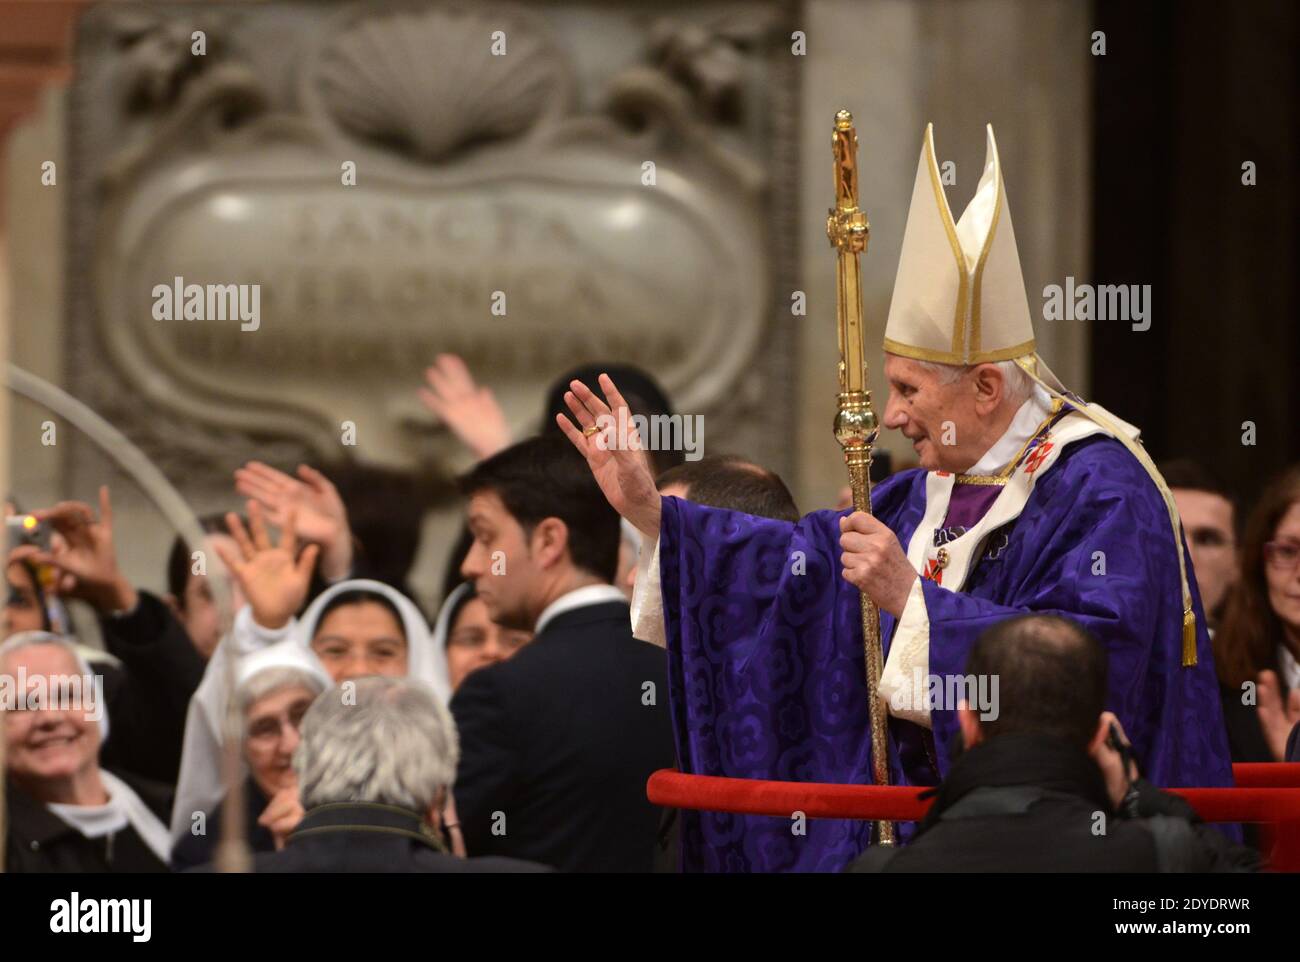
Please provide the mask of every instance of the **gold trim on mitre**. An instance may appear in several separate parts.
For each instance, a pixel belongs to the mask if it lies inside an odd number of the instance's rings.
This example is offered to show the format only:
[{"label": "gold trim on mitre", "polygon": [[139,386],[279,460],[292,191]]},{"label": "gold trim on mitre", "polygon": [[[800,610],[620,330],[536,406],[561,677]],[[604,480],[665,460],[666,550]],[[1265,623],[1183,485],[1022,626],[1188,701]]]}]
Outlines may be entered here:
[{"label": "gold trim on mitre", "polygon": [[[883,346],[884,352],[914,359],[946,364],[961,364],[965,362],[951,360],[953,356],[950,352],[932,351],[896,342],[886,337]],[[971,360],[969,364],[988,363],[1034,356],[1036,349],[1036,342],[1032,339],[1024,343],[1015,345],[1000,351],[985,352],[976,359]]]},{"label": "gold trim on mitre", "polygon": [[924,135],[922,164],[927,168],[936,208],[938,212],[953,255],[958,279],[958,290],[952,347],[953,352],[959,351],[958,342],[959,332],[964,326],[964,319],[969,309],[969,290],[965,259],[942,183],[933,144],[933,124],[929,123]]},{"label": "gold trim on mitre", "polygon": [[885,335],[885,351],[911,358],[961,366],[1032,355],[1035,349],[1032,324],[993,131],[987,126],[986,164],[973,198],[955,224],[944,192],[933,143],[933,125],[926,127]]}]

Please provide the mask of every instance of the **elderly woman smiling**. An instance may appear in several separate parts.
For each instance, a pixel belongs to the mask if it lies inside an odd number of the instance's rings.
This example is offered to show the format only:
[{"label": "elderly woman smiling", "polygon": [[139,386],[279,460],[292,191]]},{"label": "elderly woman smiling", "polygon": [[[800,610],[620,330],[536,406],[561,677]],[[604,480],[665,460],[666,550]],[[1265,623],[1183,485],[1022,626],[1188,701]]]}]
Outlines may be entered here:
[{"label": "elderly woman smiling", "polygon": [[6,746],[7,809],[6,868],[10,871],[103,872],[164,871],[168,846],[167,833],[161,818],[163,800],[153,796],[154,811],[127,782],[99,766],[99,752],[108,730],[108,718],[90,672],[69,641],[45,632],[27,631],[13,636],[0,645],[0,670],[11,696],[5,698],[2,713]]},{"label": "elderly woman smiling", "polygon": [[[274,645],[243,658],[238,668],[238,680],[231,709],[243,734],[242,753],[249,775],[244,784],[245,836],[253,853],[272,851],[282,846],[285,838],[303,815],[298,801],[297,778],[290,762],[299,742],[299,723],[314,699],[332,683],[317,661],[292,640]],[[212,861],[222,822],[224,801],[200,820],[191,813],[191,830],[179,838],[172,852],[172,867],[178,871]]]}]

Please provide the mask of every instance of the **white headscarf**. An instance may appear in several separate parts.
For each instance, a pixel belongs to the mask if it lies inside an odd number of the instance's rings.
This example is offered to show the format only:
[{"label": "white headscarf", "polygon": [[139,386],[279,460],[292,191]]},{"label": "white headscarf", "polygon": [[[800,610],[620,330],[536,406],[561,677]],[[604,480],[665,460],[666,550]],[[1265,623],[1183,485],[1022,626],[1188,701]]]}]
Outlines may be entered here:
[{"label": "white headscarf", "polygon": [[235,699],[239,698],[251,681],[263,672],[273,669],[287,668],[294,669],[307,675],[319,684],[321,692],[333,688],[334,682],[310,649],[305,650],[293,639],[286,640],[253,652],[240,659],[236,671]]},{"label": "white headscarf", "polygon": [[[170,850],[167,829],[130,786],[107,770],[99,768],[100,779],[110,800],[104,805],[85,806],[60,803],[46,803],[45,808],[87,838],[99,838],[130,826],[160,861],[167,863]],[[0,645],[0,663],[10,651],[37,645],[50,644],[63,648],[73,657],[82,678],[97,678],[74,639],[43,631],[27,631],[12,635]],[[97,721],[101,736],[101,749],[109,734],[108,706],[102,702],[102,682],[93,688],[98,703],[90,707],[99,714]]]},{"label": "white headscarf", "polygon": [[459,609],[463,608],[462,600],[473,590],[473,585],[467,581],[458,585],[448,594],[439,611],[431,638],[431,649],[442,664],[447,667],[447,651],[452,627],[453,614]]},{"label": "white headscarf", "polygon": [[385,597],[400,613],[407,644],[407,676],[427,683],[445,705],[451,697],[445,656],[436,655],[423,614],[411,600],[389,585],[367,579],[351,579],[334,584],[314,600],[302,616],[279,629],[266,629],[256,623],[247,604],[237,613],[231,633],[220,642],[190,703],[185,732],[181,765],[171,823],[171,838],[178,839],[188,832],[195,812],[210,812],[221,800],[226,789],[221,777],[222,730],[231,699],[230,684],[232,659],[237,686],[252,675],[244,666],[248,659],[260,653],[255,670],[273,666],[264,658],[281,659],[275,663],[299,668],[306,664],[328,677],[310,646],[322,613],[336,595],[359,590]]},{"label": "white headscarf", "polygon": [[449,702],[451,694],[445,651],[441,656],[435,652],[428,625],[421,610],[408,598],[395,588],[381,582],[364,579],[352,579],[333,585],[313,601],[295,627],[292,636],[298,643],[309,651],[322,613],[335,597],[346,592],[360,591],[380,595],[393,604],[400,615],[407,644],[407,676],[427,683],[444,704]]}]

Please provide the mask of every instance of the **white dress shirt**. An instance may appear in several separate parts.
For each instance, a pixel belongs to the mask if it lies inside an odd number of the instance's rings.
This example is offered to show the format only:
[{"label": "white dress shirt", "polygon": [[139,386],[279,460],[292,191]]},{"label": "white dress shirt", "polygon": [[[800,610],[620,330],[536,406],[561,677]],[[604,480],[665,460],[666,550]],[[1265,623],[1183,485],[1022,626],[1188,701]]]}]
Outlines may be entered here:
[{"label": "white dress shirt", "polygon": [[537,620],[534,632],[539,635],[548,623],[561,613],[579,608],[616,601],[626,603],[626,595],[618,588],[609,584],[597,584],[574,589],[551,602],[542,612]]}]

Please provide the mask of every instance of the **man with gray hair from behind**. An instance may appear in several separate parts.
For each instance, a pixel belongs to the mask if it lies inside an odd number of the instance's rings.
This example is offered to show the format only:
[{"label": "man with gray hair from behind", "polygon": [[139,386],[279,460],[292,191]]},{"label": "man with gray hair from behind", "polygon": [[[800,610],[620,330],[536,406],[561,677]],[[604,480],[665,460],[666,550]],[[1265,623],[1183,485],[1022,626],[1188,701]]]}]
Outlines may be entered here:
[{"label": "man with gray hair from behind", "polygon": [[422,682],[402,677],[373,676],[344,682],[318,697],[301,721],[301,741],[293,760],[305,814],[281,851],[255,857],[256,872],[522,872],[547,870],[531,863],[498,857],[462,858],[452,854],[442,834],[442,817],[455,775],[459,752],[456,731],[449,712]]}]

